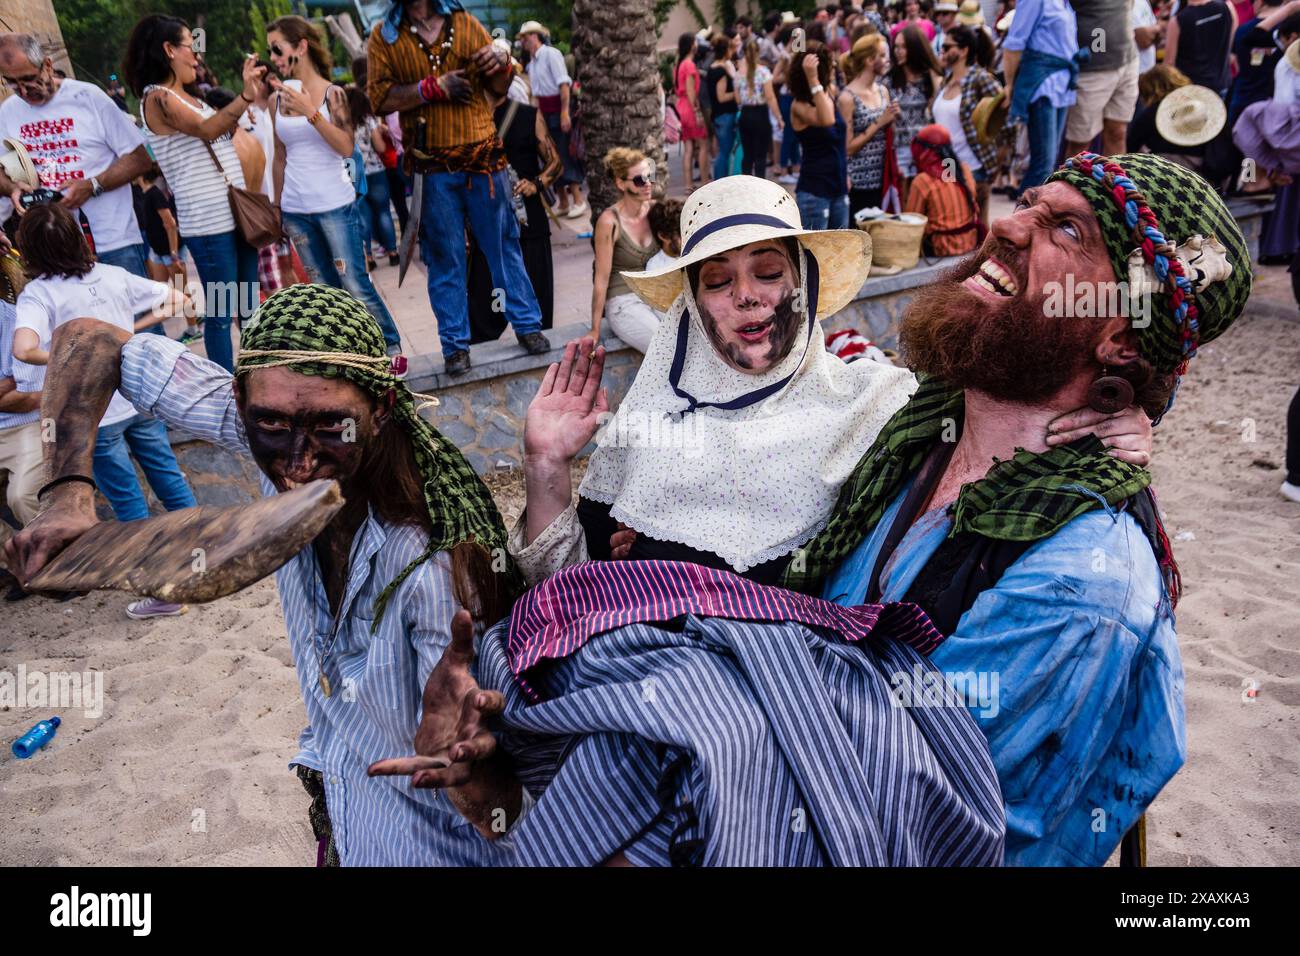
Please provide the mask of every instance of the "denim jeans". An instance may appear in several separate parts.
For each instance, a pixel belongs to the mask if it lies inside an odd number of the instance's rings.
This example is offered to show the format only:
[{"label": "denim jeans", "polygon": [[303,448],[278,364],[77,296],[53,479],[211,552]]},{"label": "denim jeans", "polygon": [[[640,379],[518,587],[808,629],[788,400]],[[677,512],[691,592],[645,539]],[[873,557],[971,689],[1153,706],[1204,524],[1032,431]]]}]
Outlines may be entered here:
[{"label": "denim jeans", "polygon": [[258,251],[246,243],[233,231],[211,235],[186,237],[186,244],[195,263],[199,279],[203,286],[205,315],[203,332],[206,355],[212,361],[233,372],[234,360],[230,321],[248,319],[259,303]]},{"label": "denim jeans", "polygon": [[1043,183],[1054,169],[1069,107],[1052,107],[1050,98],[1043,96],[1031,103],[1028,110],[1029,162],[1019,188],[1019,193]]},{"label": "denim jeans", "polygon": [[518,337],[541,330],[542,313],[525,268],[519,242],[519,223],[513,211],[506,172],[502,170],[489,176],[479,173],[425,173],[420,231],[421,253],[428,272],[428,292],[437,323],[443,357],[469,348],[470,328],[468,316],[466,247],[462,231],[467,223],[488,263],[494,287],[504,291],[506,316]]},{"label": "denim jeans", "polygon": [[400,336],[390,312],[375,288],[367,270],[362,243],[362,227],[356,202],[326,212],[305,214],[282,212],[284,227],[300,257],[310,282],[327,284],[345,290],[364,305],[381,329],[387,346],[400,346]]},{"label": "denim jeans", "polygon": [[125,522],[148,517],[147,503],[131,459],[134,455],[156,497],[169,512],[195,506],[195,498],[174,456],[163,423],[152,417],[137,415],[130,419],[98,429],[93,456],[93,474],[99,489],[111,505],[117,520]]},{"label": "denim jeans", "polygon": [[797,136],[791,125],[791,108],[794,101],[793,94],[783,94],[778,97],[778,103],[784,126],[780,151],[780,164],[783,168],[799,165],[801,158],[801,150]]},{"label": "denim jeans", "polygon": [[96,257],[99,262],[120,267],[132,274],[145,278],[149,278],[146,266],[146,246],[142,243],[137,243],[107,252],[97,253]]},{"label": "denim jeans", "polygon": [[729,175],[730,171],[732,150],[735,144],[736,132],[737,112],[719,114],[715,111],[713,121],[718,143],[718,154],[714,160],[712,174],[714,179],[719,179]]},{"label": "denim jeans", "polygon": [[390,253],[398,251],[397,242],[390,205],[390,194],[388,177],[384,171],[367,174],[368,191],[366,195],[357,199],[358,212],[362,228],[363,248],[368,254],[371,238],[377,238],[384,250]]},{"label": "denim jeans", "polygon": [[831,198],[818,196],[797,190],[795,196],[803,228],[809,230],[843,229],[848,228],[849,216],[849,199],[847,195]]}]

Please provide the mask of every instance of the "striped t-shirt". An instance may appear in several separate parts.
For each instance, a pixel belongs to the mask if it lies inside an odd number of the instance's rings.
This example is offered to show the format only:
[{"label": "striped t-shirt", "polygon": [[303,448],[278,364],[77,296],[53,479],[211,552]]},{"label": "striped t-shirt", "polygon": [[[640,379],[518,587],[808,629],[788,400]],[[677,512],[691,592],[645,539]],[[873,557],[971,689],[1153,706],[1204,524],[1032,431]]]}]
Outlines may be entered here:
[{"label": "striped t-shirt", "polygon": [[245,189],[243,172],[229,132],[210,143],[226,173],[223,177],[202,139],[179,132],[163,135],[151,131],[145,118],[144,105],[153,89],[161,91],[158,95],[166,98],[167,110],[190,109],[204,119],[217,112],[206,104],[195,106],[168,88],[150,85],[146,87],[141,105],[141,114],[147,143],[174,194],[179,231],[185,237],[216,235],[235,230],[235,224],[228,196],[228,183]]}]

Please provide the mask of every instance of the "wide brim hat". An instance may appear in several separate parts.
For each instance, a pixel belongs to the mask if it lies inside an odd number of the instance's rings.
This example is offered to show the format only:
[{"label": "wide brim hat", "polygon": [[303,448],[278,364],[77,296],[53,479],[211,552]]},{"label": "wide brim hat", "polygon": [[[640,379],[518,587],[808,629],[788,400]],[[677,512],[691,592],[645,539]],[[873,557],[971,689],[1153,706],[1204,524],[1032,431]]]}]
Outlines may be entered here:
[{"label": "wide brim hat", "polygon": [[534,33],[538,34],[544,37],[550,37],[550,30],[536,20],[530,20],[523,23],[515,36],[521,37],[527,34]]},{"label": "wide brim hat", "polygon": [[1284,57],[1289,66],[1298,73],[1300,73],[1300,40],[1296,40],[1285,50]]},{"label": "wide brim hat", "polygon": [[996,22],[995,29],[1000,32],[1008,32],[1014,20],[1015,10],[1013,9],[1006,13],[1003,17]]},{"label": "wide brim hat", "polygon": [[34,188],[40,185],[38,173],[23,142],[15,138],[4,138],[0,143],[0,167],[13,182],[25,184]]},{"label": "wide brim hat", "polygon": [[971,119],[976,132],[978,141],[982,144],[992,143],[1004,128],[1008,117],[1010,104],[1004,88],[994,95],[981,98],[973,110]]},{"label": "wide brim hat", "polygon": [[932,12],[936,14],[949,12],[954,13],[959,12],[959,7],[956,3],[948,2],[941,2],[934,5]]},{"label": "wide brim hat", "polygon": [[980,7],[978,0],[963,0],[959,8],[958,19],[961,24],[967,26],[983,26],[985,22],[984,16]]},{"label": "wide brim hat", "polygon": [[1214,91],[1204,86],[1189,85],[1172,90],[1161,102],[1157,110],[1155,123],[1158,133],[1170,143],[1179,146],[1197,146],[1208,142],[1220,133],[1226,122],[1226,107],[1222,98]]},{"label": "wide brim hat", "polygon": [[687,198],[681,214],[682,254],[670,266],[656,270],[622,274],[634,292],[655,310],[667,312],[684,289],[686,267],[716,255],[759,241],[793,237],[816,258],[819,273],[816,317],[820,319],[838,312],[856,297],[869,273],[871,264],[871,238],[864,230],[809,230],[802,228],[798,207],[792,195],[776,182],[744,175],[720,178],[699,188]]}]

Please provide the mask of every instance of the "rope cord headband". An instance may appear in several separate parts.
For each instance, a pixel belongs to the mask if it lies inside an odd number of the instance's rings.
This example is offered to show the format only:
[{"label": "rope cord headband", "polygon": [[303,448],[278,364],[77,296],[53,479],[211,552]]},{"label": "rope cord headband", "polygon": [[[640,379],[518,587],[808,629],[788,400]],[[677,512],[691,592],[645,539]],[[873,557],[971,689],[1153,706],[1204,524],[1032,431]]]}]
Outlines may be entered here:
[{"label": "rope cord headband", "polygon": [[[458,449],[418,414],[418,409],[438,400],[414,393],[394,375],[380,328],[364,307],[343,290],[320,285],[299,284],[280,289],[263,302],[242,330],[242,346],[236,369],[236,377],[261,368],[290,367],[303,374],[346,379],[377,399],[394,393],[393,418],[409,438],[424,489],[424,497],[432,529],[426,549],[383,589],[375,603],[373,629],[379,626],[389,597],[414,569],[440,551],[447,551],[461,543],[474,542],[492,554],[505,554],[506,534],[502,518],[487,488]],[[512,561],[505,571],[514,587],[522,582]]]}]

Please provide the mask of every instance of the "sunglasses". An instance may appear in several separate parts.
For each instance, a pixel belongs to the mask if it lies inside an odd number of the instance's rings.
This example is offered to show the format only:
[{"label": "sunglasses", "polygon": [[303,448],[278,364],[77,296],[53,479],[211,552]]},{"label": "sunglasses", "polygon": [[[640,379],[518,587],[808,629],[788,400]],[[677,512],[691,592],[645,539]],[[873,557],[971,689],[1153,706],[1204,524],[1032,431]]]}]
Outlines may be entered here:
[{"label": "sunglasses", "polygon": [[644,175],[638,175],[631,177],[631,181],[637,188],[643,188],[648,185],[653,185],[656,181],[654,172]]},{"label": "sunglasses", "polygon": [[941,44],[941,51],[946,52],[957,48],[957,44]]},{"label": "sunglasses", "polygon": [[272,55],[279,57],[284,55],[284,51],[278,43],[273,43],[270,47],[270,51]]}]

